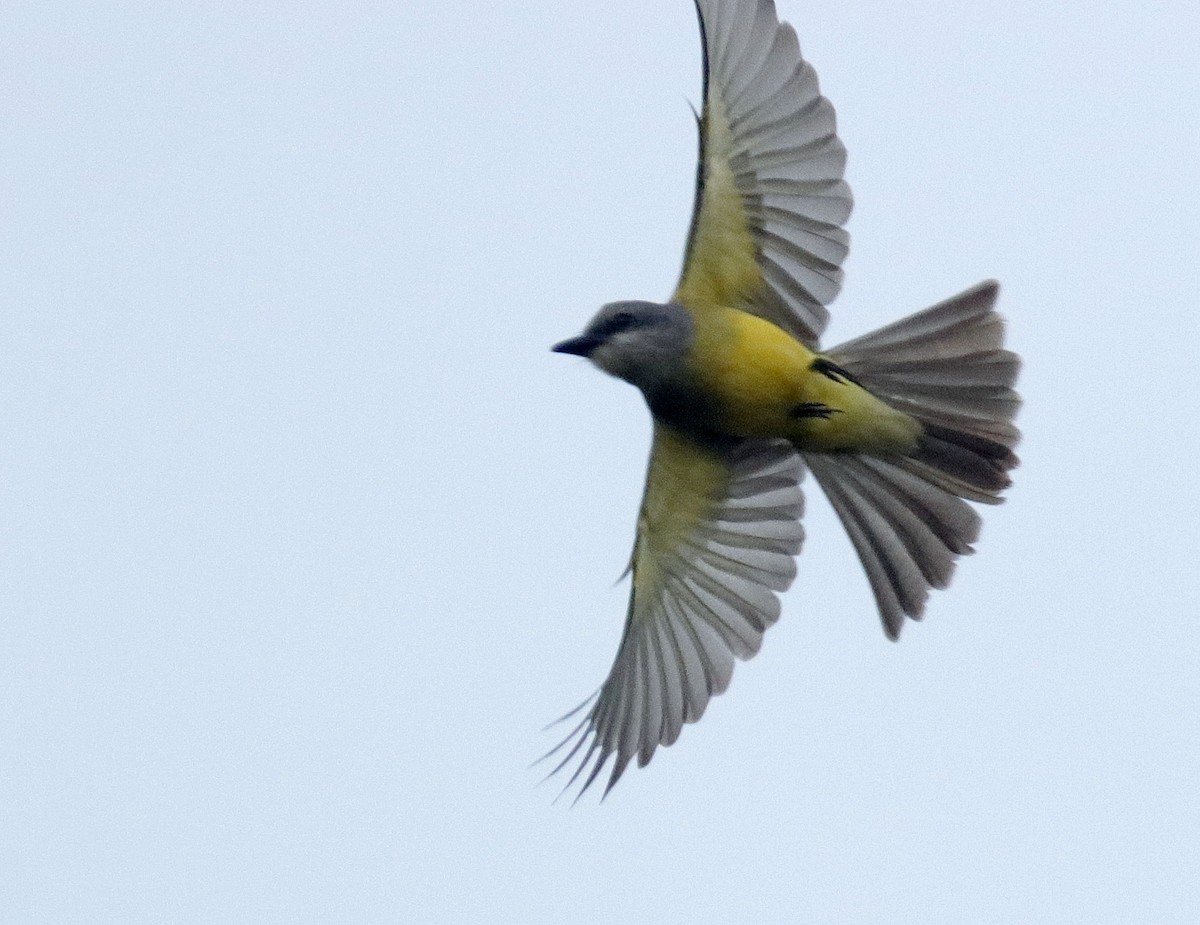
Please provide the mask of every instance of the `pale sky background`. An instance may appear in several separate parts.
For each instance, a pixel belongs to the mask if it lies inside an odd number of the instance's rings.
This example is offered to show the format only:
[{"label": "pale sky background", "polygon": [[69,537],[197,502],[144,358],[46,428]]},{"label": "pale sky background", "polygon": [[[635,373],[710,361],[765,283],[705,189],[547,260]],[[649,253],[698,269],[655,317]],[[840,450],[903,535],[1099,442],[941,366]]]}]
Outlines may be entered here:
[{"label": "pale sky background", "polygon": [[1200,920],[1200,613],[1197,601],[1200,301],[1200,18],[1194,2],[779,2],[838,110],[856,200],[850,259],[828,342],[849,338],[995,275],[1023,370],[1022,463],[1008,505],[988,512],[978,553],[897,645],[884,640],[860,566],[823,498],[813,489],[799,577],[758,659],[737,669],[731,690],[647,769],[631,771],[604,804],[559,805],[526,764],[555,741],[539,727],[588,695],[608,671],[624,615],[626,587],[613,585],[628,557],[648,445],[648,419],[636,391],[548,348],[611,298],[665,298],[677,276],[691,204],[700,49],[689,0],[393,3],[4,3],[0,18],[0,921],[16,923],[731,923],[1189,923]]}]

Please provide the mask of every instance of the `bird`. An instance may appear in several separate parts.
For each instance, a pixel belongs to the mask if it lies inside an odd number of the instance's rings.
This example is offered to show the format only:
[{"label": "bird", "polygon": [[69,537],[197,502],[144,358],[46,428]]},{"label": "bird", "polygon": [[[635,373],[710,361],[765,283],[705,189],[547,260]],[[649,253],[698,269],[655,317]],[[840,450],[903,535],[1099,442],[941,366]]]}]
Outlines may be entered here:
[{"label": "bird", "polygon": [[779,20],[773,0],[694,0],[703,50],[703,105],[698,115],[699,151],[693,212],[680,279],[668,302],[620,301],[604,305],[579,334],[553,346],[554,352],[578,356],[641,390],[653,421],[650,456],[630,566],[631,590],[622,636],[612,667],[596,694],[556,722],[576,725],[542,760],[556,760],[547,777],[573,768],[562,792],[579,783],[577,801],[612,761],[603,793],[606,797],[635,758],[640,768],[702,716],[711,698],[727,690],[735,663],[759,652],[765,630],[777,621],[804,540],[802,478],[810,471],[843,525],[866,574],[887,637],[897,640],[907,619],[921,620],[930,590],[947,587],[959,557],[971,553],[982,523],[973,504],[999,504],[1016,465],[1019,356],[1004,348],[1004,323],[995,310],[999,284],[990,279],[913,315],[829,349],[820,346],[830,304],[841,290],[852,200],[834,112],[790,25]]}]

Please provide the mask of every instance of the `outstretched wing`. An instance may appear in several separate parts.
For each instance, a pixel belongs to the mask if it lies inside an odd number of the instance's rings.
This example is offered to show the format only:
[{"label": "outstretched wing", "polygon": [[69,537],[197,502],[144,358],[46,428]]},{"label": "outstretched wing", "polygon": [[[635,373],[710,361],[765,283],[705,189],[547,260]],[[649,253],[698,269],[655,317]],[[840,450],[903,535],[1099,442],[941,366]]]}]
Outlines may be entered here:
[{"label": "outstretched wing", "polygon": [[672,745],[684,724],[700,719],[711,697],[727,689],[735,659],[747,659],[758,651],[764,631],[780,616],[776,593],[790,586],[802,540],[802,463],[791,445],[782,441],[754,441],[705,446],[657,422],[632,563],[632,591],[623,637],[611,671],[598,692],[564,720],[590,707],[568,738],[546,756],[568,750],[552,773],[574,765],[568,788],[585,774],[580,796],[596,779],[612,755],[616,758],[604,793],[610,791],[635,755],[644,767],[659,745]]},{"label": "outstretched wing", "polygon": [[696,0],[704,48],[704,94],[695,205],[682,275],[673,299],[687,306],[718,304],[742,308],[767,319],[813,347],[829,319],[825,306],[838,295],[849,238],[842,226],[852,210],[852,195],[843,177],[846,153],[838,138],[833,107],[820,93],[815,69],[802,58],[793,27],[778,21],[772,0]]}]

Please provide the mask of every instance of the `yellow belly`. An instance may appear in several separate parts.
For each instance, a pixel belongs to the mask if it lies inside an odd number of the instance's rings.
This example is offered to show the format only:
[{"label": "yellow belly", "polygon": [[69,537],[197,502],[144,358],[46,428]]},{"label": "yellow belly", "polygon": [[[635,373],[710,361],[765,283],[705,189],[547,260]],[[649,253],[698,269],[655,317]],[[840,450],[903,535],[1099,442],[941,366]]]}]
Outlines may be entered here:
[{"label": "yellow belly", "polygon": [[[718,415],[717,429],[735,437],[780,437],[792,440],[799,448],[815,451],[857,450],[883,452],[905,452],[914,448],[921,426],[909,416],[896,411],[853,382],[834,379],[811,368],[817,355],[786,332],[757,316],[729,308],[711,307],[692,312],[696,320],[696,334],[688,364],[699,388],[711,398]],[[831,410],[828,418],[799,416],[798,409],[807,405],[822,405]]]}]

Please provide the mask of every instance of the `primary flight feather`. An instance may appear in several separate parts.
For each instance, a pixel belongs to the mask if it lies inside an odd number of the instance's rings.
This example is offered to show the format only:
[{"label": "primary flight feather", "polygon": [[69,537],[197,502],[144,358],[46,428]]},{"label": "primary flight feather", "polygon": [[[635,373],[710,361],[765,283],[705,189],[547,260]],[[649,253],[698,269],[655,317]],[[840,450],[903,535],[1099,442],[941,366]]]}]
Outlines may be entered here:
[{"label": "primary flight feather", "polygon": [[704,55],[704,90],[695,204],[681,279],[669,303],[619,302],[604,306],[581,334],[554,347],[559,352],[579,355],[641,389],[654,419],[653,441],[631,566],[632,588],[624,632],[612,670],[595,696],[571,713],[578,723],[551,755],[583,793],[609,765],[606,794],[634,759],[645,766],[659,745],[670,745],[729,684],[735,659],[751,658],[781,612],[777,594],[791,586],[803,536],[801,480],[807,465],[837,512],[864,566],[887,636],[896,639],[906,618],[920,619],[930,588],[946,587],[958,557],[970,552],[981,522],[970,502],[998,503],[1015,464],[1018,357],[1003,348],[1003,325],[993,309],[998,284],[985,282],[934,307],[825,352],[819,346],[830,303],[840,291],[852,197],[843,175],[847,154],[836,133],[835,116],[789,25],[778,21],[773,0],[696,0]]}]

